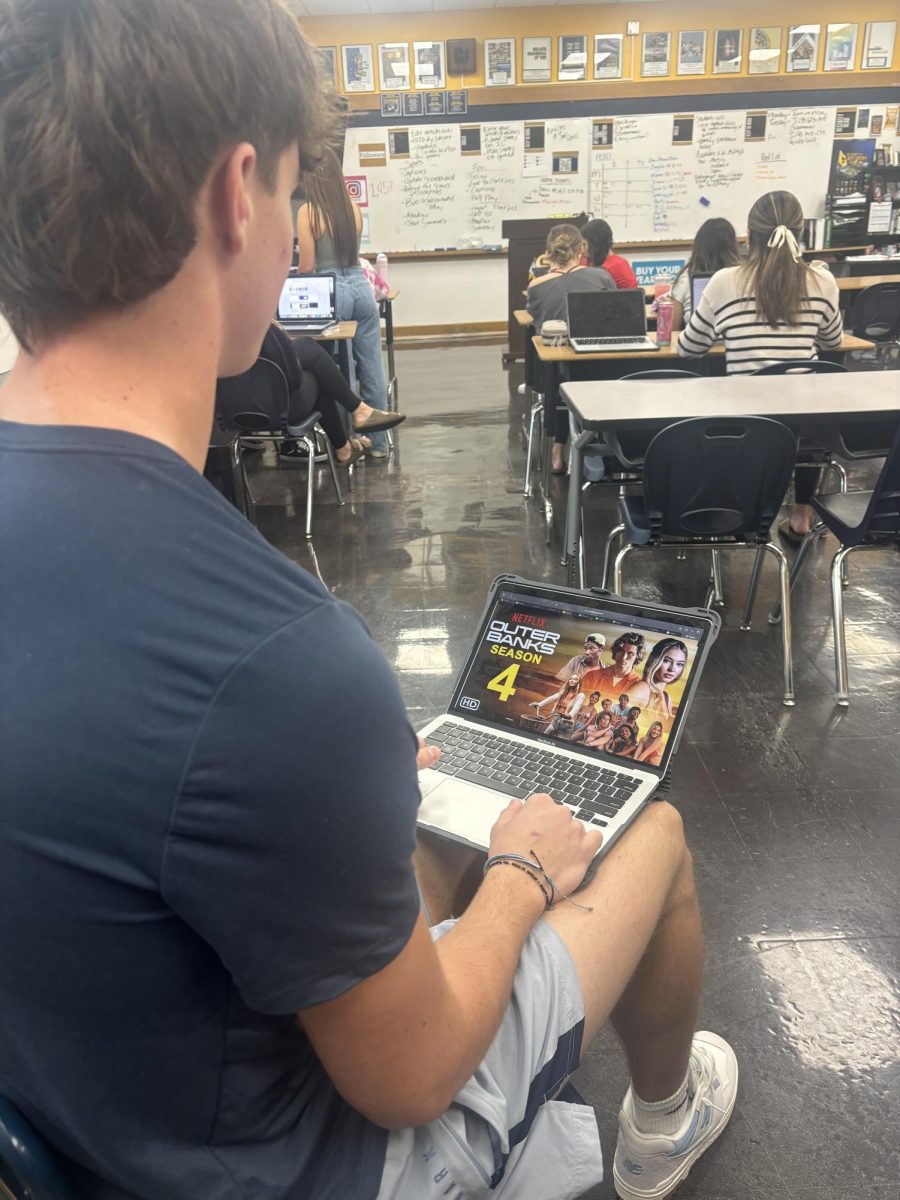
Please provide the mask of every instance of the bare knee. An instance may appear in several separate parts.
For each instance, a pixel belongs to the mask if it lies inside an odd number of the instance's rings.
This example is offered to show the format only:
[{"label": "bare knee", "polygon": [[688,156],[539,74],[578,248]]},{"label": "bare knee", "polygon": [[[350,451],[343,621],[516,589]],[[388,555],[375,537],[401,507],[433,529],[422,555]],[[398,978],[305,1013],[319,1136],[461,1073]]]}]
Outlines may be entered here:
[{"label": "bare knee", "polygon": [[669,896],[680,899],[693,898],[695,893],[692,856],[686,842],[684,826],[681,814],[667,801],[658,801],[649,805],[641,816],[639,823],[654,837],[656,844],[670,861],[673,869],[673,885]]}]

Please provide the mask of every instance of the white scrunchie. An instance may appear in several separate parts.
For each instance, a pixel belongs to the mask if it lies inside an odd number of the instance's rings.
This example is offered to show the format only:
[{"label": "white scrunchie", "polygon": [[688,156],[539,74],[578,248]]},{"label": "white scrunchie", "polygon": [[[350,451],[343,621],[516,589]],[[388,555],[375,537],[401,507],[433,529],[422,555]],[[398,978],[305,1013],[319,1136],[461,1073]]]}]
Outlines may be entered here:
[{"label": "white scrunchie", "polygon": [[798,263],[801,259],[801,252],[796,238],[792,231],[786,226],[782,224],[776,227],[767,243],[768,247],[774,249],[779,248],[786,243],[794,261]]}]

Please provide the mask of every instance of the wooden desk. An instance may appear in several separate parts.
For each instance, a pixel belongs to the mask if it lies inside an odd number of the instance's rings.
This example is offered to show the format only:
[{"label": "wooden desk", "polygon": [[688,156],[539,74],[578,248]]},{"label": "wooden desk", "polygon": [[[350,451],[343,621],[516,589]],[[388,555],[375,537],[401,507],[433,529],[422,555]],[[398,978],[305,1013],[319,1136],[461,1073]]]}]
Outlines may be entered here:
[{"label": "wooden desk", "polygon": [[398,290],[394,289],[388,291],[388,295],[379,301],[379,315],[385,322],[385,341],[388,363],[388,375],[387,388],[389,409],[396,409],[398,389],[395,366],[394,351],[393,302],[399,294]]},{"label": "wooden desk", "polygon": [[900,283],[900,272],[891,274],[838,277],[836,281],[840,292],[861,290],[867,287],[885,283]]},{"label": "wooden desk", "polygon": [[[684,365],[686,370],[703,359],[679,358],[676,347],[677,335],[670,345],[660,347],[657,351],[635,352],[578,353],[569,346],[545,346],[539,336],[533,336],[533,345],[540,361],[553,364],[583,362],[615,362],[646,363],[646,369],[652,369],[653,365],[663,361],[671,368],[673,358]],[[844,354],[852,350],[872,349],[874,343],[845,333],[839,350],[824,353]],[[724,355],[724,345],[717,341],[704,357]],[[651,332],[647,336],[654,341],[655,335]]]},{"label": "wooden desk", "polygon": [[534,323],[530,313],[525,309],[517,309],[513,311],[513,318],[521,328],[526,328]]},{"label": "wooden desk", "polygon": [[[588,381],[563,383],[560,393],[582,430],[639,428],[647,423],[660,424],[696,417],[766,416],[782,421],[798,431],[808,430],[814,435],[822,426],[872,420],[895,415],[900,422],[900,394],[893,372],[871,372],[856,376],[840,373],[823,375],[743,376],[686,380],[667,386],[651,380]],[[577,555],[583,448],[578,437],[572,441],[565,553],[570,578],[574,578]]]}]

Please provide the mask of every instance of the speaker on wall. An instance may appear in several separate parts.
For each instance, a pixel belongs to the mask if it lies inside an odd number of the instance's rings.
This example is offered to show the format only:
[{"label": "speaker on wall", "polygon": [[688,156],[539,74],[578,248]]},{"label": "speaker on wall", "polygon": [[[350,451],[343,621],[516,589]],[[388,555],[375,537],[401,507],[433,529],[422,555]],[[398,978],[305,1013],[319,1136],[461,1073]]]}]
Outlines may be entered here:
[{"label": "speaker on wall", "polygon": [[465,39],[451,39],[447,41],[447,69],[449,75],[470,75],[475,73],[477,52],[476,39],[472,38]]}]

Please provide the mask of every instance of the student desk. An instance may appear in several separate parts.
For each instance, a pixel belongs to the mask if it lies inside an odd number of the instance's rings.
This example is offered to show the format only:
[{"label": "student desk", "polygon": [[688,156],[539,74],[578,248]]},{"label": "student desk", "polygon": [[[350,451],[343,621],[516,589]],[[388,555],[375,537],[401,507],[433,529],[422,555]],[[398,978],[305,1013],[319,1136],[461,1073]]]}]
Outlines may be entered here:
[{"label": "student desk", "polygon": [[388,367],[388,375],[387,388],[389,409],[396,409],[398,389],[395,366],[394,351],[393,302],[398,296],[398,290],[390,290],[386,296],[379,300],[379,315],[385,322],[385,345],[387,353]]},{"label": "student desk", "polygon": [[336,357],[341,371],[347,381],[352,384],[350,365],[350,344],[357,331],[357,321],[340,321],[336,330],[326,336],[320,335],[311,335],[295,330],[285,330],[292,340],[305,336],[312,336],[315,341],[321,342],[334,343],[332,350]]},{"label": "student desk", "polygon": [[[877,419],[895,414],[900,421],[900,400],[893,372],[872,372],[860,377],[860,386],[851,386],[852,377],[842,373],[821,375],[744,376],[687,380],[667,386],[658,381],[587,381],[563,383],[561,396],[583,431],[598,432],[605,428],[636,429],[647,423],[667,423],[694,417],[766,416],[782,421],[794,430],[814,432],[824,426]],[[581,436],[572,441],[565,552],[570,583],[575,581],[577,564],[583,445]],[[854,338],[857,348],[867,347],[871,344]]]}]

